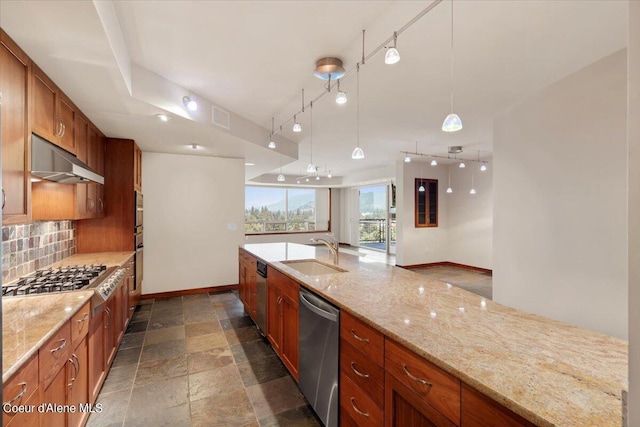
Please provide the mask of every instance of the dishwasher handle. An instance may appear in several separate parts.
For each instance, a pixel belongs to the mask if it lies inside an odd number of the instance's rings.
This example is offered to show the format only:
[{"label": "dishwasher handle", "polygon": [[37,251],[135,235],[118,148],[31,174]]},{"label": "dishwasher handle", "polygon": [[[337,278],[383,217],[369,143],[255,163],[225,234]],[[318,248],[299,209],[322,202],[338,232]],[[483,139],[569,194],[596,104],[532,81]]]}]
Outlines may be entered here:
[{"label": "dishwasher handle", "polygon": [[324,310],[318,307],[308,300],[306,296],[300,291],[300,300],[303,305],[308,309],[314,313],[332,322],[338,322],[338,316],[336,313],[332,313]]}]

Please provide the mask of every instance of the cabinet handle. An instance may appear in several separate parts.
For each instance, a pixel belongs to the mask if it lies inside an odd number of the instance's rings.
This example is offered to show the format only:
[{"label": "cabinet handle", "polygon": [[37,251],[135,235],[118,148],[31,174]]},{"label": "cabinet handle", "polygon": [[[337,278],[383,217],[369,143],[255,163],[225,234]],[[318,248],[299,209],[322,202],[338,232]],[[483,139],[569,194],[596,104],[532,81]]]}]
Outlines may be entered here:
[{"label": "cabinet handle", "polygon": [[20,399],[26,394],[27,390],[27,384],[26,382],[22,382],[17,385],[20,385],[22,388],[21,392],[19,393],[12,399],[8,402],[5,402],[4,405],[10,405],[14,402]]},{"label": "cabinet handle", "polygon": [[354,329],[352,328],[350,332],[351,332],[352,336],[357,340],[365,343],[369,343],[369,339],[368,338],[364,338],[360,337],[356,334]]},{"label": "cabinet handle", "polygon": [[75,381],[77,377],[79,371],[77,366],[73,358],[74,356],[75,358],[75,354],[70,358],[69,357],[68,361],[74,368],[74,375],[70,380],[69,384],[68,382],[68,387],[71,388],[72,388]]},{"label": "cabinet handle", "polygon": [[65,348],[66,346],[66,340],[64,339],[62,339],[58,341],[61,342],[62,342],[59,346],[49,351],[52,353],[53,353]]},{"label": "cabinet handle", "polygon": [[85,323],[88,319],[89,321],[89,314],[87,313],[83,316],[84,317],[75,321],[80,325],[79,329],[81,332],[84,326],[84,321]]},{"label": "cabinet handle", "polygon": [[2,210],[5,206],[6,202],[6,194],[4,189],[2,187]]},{"label": "cabinet handle", "polygon": [[413,380],[426,386],[431,387],[432,387],[432,383],[423,379],[417,377],[413,375],[408,371],[407,367],[404,363],[403,365],[403,369],[406,375]]},{"label": "cabinet handle", "polygon": [[108,319],[106,323],[105,324],[105,328],[108,328],[110,325],[111,317],[111,313],[109,309],[110,308],[105,308],[105,312],[108,316]]},{"label": "cabinet handle", "polygon": [[131,311],[134,311],[135,310],[135,306],[131,306],[133,307],[129,307],[130,312]]},{"label": "cabinet handle", "polygon": [[369,378],[369,374],[365,374],[359,371],[355,368],[355,364],[353,361],[350,363],[352,371],[357,375],[363,378]]},{"label": "cabinet handle", "polygon": [[60,122],[60,133],[59,137],[63,137],[66,131],[66,126],[61,118],[60,120],[59,118]]},{"label": "cabinet handle", "polygon": [[355,404],[355,400],[354,397],[351,397],[350,400],[352,406],[355,411],[359,414],[365,417],[369,417],[369,413],[364,412],[358,409]]},{"label": "cabinet handle", "polygon": [[103,211],[104,205],[104,201],[103,203],[102,199],[98,199],[98,211],[99,213]]}]

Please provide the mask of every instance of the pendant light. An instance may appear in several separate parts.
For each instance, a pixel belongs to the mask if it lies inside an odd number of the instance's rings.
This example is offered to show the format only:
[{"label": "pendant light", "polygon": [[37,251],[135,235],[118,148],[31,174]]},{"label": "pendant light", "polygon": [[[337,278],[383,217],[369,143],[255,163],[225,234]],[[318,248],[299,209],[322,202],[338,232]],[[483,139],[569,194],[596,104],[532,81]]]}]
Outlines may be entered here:
[{"label": "pendant light", "polygon": [[276,147],[276,143],[274,140],[274,117],[272,117],[272,126],[269,144],[268,143],[268,148],[273,149],[277,148]]},{"label": "pendant light", "polygon": [[472,170],[471,179],[472,183],[470,193],[471,195],[475,195],[476,194],[476,190],[474,184],[474,176],[473,167]]},{"label": "pendant light", "polygon": [[340,88],[340,80],[337,80],[337,88],[338,92],[336,98],[336,103],[341,105],[347,103],[347,97],[346,92],[342,91]]},{"label": "pendant light", "polygon": [[[423,164],[421,161],[420,172],[420,179],[421,179],[419,188],[418,189],[419,192],[425,192],[426,188],[425,190],[424,183],[422,182],[423,170]],[[416,152],[417,150],[417,141],[416,143]]]},{"label": "pendant light", "polygon": [[453,191],[451,185],[450,175],[451,175],[450,167],[449,166],[448,175],[448,187],[446,191],[446,193],[447,193],[451,194]]},{"label": "pendant light", "polygon": [[400,61],[400,55],[396,47],[397,41],[397,32],[394,32],[394,43],[392,48],[388,48],[388,49],[385,55],[385,64],[386,64],[390,65],[395,64]]},{"label": "pendant light", "polygon": [[[294,114],[294,124],[292,130],[297,133],[302,132],[302,126],[297,120],[296,114]],[[302,104],[302,113],[304,113],[304,89],[302,89],[302,98],[301,96]]]},{"label": "pendant light", "polygon": [[404,159],[405,164],[406,163],[410,163],[411,161],[411,159],[409,155],[407,153]]},{"label": "pendant light", "polygon": [[481,166],[480,169],[483,172],[487,170],[487,167],[486,162],[483,161]]},{"label": "pendant light", "polygon": [[461,130],[463,126],[460,118],[457,114],[453,113],[453,87],[454,65],[453,22],[453,0],[451,0],[451,69],[450,92],[450,113],[445,119],[442,126],[442,130],[446,132],[455,132]]},{"label": "pendant light", "polygon": [[459,169],[460,167],[461,169],[466,167],[465,163],[462,161],[460,161],[459,165]]},{"label": "pendant light", "polygon": [[365,157],[363,149],[359,146],[360,126],[360,116],[359,85],[359,78],[360,64],[358,63],[356,67],[356,93],[357,115],[356,119],[357,127],[357,144],[356,148],[352,151],[352,159],[359,160]]},{"label": "pendant light", "polygon": [[436,159],[434,159],[436,158],[432,159],[430,165],[433,166],[437,166],[438,164]]},{"label": "pendant light", "polygon": [[278,183],[279,182],[283,182],[286,180],[285,177],[282,172],[282,154],[280,154],[280,172],[277,178]]},{"label": "pendant light", "polygon": [[311,101],[310,106],[310,162],[307,167],[306,170],[307,173],[315,173],[317,170],[316,166],[313,163],[313,101]]}]

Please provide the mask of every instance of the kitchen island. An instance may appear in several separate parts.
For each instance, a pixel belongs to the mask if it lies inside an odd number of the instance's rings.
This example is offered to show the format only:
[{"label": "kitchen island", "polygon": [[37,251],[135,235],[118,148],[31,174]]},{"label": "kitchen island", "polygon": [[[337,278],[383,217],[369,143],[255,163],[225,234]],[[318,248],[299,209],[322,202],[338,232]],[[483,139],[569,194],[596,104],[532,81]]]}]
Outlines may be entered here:
[{"label": "kitchen island", "polygon": [[325,248],[288,243],[244,244],[243,249],[381,333],[389,340],[395,341],[491,399],[538,426],[619,426],[621,422],[621,391],[628,388],[628,345],[625,341],[504,306],[445,283],[424,277],[404,269],[341,253],[339,267],[347,271],[333,274],[306,275],[282,262],[316,259],[330,265],[332,257]]}]

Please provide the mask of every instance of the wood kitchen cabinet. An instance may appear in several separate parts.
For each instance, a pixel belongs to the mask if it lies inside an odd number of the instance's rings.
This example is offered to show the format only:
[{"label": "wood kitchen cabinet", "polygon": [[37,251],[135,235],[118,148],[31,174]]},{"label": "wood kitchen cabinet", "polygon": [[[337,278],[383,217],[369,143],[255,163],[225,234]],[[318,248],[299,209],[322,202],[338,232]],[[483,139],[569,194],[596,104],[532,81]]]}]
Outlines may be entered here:
[{"label": "wood kitchen cabinet", "polygon": [[239,253],[239,296],[244,305],[246,311],[255,322],[257,321],[257,272],[256,268],[257,264],[257,259],[240,248]]},{"label": "wood kitchen cabinet", "polygon": [[0,91],[1,95],[0,104],[2,118],[0,131],[2,140],[2,199],[3,225],[27,223],[31,221],[30,151],[29,116],[29,101],[31,90],[31,70],[32,64],[28,56],[0,28]]},{"label": "wood kitchen cabinet", "polygon": [[299,284],[292,279],[275,269],[268,268],[267,281],[267,336],[277,354],[295,379],[298,380],[298,340],[299,322],[298,318],[299,306],[298,300],[299,290]]},{"label": "wood kitchen cabinet", "polygon": [[107,367],[105,349],[105,339],[106,331],[104,322],[105,316],[106,318],[104,305],[98,312],[93,314],[90,323],[90,327],[88,339],[88,346],[89,358],[91,362],[89,365],[89,395],[91,403],[96,400],[102,385],[106,377]]},{"label": "wood kitchen cabinet", "polygon": [[142,152],[138,146],[134,144],[133,148],[134,152],[134,189],[137,191],[142,191]]},{"label": "wood kitchen cabinet", "polygon": [[[13,405],[38,405],[40,396],[39,397],[38,353],[36,353],[3,385],[3,396],[5,402],[9,402]],[[31,413],[15,413],[3,411],[3,426],[14,426],[18,427],[27,426],[37,426],[39,422],[39,414],[35,411]]]},{"label": "wood kitchen cabinet", "polygon": [[127,299],[127,325],[129,321],[130,321],[141,298],[141,293],[139,289],[136,289],[135,284],[136,279],[135,276],[135,257],[133,256],[124,264],[126,272],[124,281],[127,283],[128,296]]},{"label": "wood kitchen cabinet", "polygon": [[461,396],[462,400],[462,426],[467,427],[535,427],[535,424],[531,423],[500,404],[496,402],[469,386],[463,383]]},{"label": "wood kitchen cabinet", "polygon": [[[114,359],[117,351],[118,342],[117,327],[116,302],[116,298],[112,296],[105,305],[104,319],[103,322],[105,330],[104,341],[104,349],[107,371]],[[117,290],[113,294],[117,294],[118,290]]]}]

